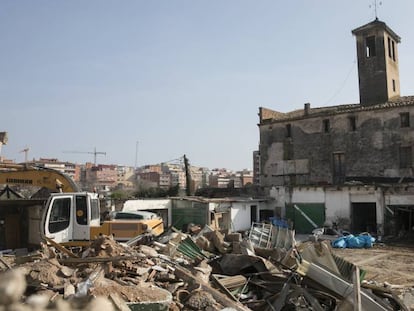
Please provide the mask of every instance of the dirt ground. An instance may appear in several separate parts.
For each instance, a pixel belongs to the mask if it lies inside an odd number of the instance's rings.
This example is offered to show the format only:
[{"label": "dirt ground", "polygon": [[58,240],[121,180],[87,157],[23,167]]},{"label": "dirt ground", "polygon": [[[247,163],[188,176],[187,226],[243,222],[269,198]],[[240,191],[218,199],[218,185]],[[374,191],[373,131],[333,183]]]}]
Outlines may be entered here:
[{"label": "dirt ground", "polygon": [[388,284],[404,287],[414,287],[414,245],[404,244],[381,244],[374,244],[373,248],[361,249],[333,249],[333,252],[344,259],[357,265],[362,269],[366,271],[365,280],[381,283],[390,283]]}]

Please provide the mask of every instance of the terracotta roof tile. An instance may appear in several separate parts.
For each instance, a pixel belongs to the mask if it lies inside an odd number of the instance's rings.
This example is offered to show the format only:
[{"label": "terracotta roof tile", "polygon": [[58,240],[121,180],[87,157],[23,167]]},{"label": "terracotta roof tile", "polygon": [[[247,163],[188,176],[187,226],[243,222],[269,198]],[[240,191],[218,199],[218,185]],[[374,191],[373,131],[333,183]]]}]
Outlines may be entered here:
[{"label": "terracotta roof tile", "polygon": [[373,105],[369,105],[353,104],[333,106],[324,107],[310,108],[307,115],[305,115],[304,109],[300,109],[285,113],[275,111],[265,108],[259,108],[262,110],[260,123],[265,123],[281,121],[293,120],[309,118],[320,116],[329,115],[334,115],[338,114],[365,111],[369,111],[387,109],[414,105],[414,96],[405,96],[396,98],[384,103]]}]

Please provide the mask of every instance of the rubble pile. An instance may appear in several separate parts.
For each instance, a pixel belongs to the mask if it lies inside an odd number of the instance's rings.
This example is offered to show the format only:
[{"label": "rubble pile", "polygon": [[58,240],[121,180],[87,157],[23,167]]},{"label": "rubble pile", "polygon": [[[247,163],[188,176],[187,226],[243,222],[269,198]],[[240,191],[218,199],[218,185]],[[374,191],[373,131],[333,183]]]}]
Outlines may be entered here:
[{"label": "rubble pile", "polygon": [[94,240],[86,250],[75,254],[59,245],[43,244],[40,251],[26,256],[3,258],[0,263],[0,310],[172,310],[205,310],[212,311],[225,309],[240,310],[349,310],[356,302],[362,305],[362,310],[408,310],[393,291],[379,286],[368,285],[354,280],[364,275],[355,266],[332,254],[329,243],[321,241],[310,241],[297,245],[292,232],[267,225],[255,225],[247,238],[239,233],[213,230],[208,226],[184,233],[174,229],[157,238],[135,238],[125,243],[119,243],[110,236],[101,236]]}]

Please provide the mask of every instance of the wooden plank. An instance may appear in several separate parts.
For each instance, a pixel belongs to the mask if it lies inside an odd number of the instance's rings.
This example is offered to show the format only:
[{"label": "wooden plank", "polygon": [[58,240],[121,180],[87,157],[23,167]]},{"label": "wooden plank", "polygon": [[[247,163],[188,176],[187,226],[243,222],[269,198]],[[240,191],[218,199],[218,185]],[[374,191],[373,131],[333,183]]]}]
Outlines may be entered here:
[{"label": "wooden plank", "polygon": [[217,278],[218,282],[220,282],[222,285],[231,290],[231,289],[235,288],[242,287],[246,284],[247,280],[247,278],[242,275],[228,276],[224,276],[212,275]]},{"label": "wooden plank", "polygon": [[131,310],[126,303],[120,296],[118,293],[110,293],[109,298],[113,304],[116,310],[123,311],[129,311]]},{"label": "wooden plank", "polygon": [[361,311],[361,297],[360,278],[360,272],[358,266],[355,266],[354,271],[353,281],[354,289],[354,311]]},{"label": "wooden plank", "polygon": [[48,243],[52,245],[60,251],[65,254],[72,258],[78,258],[78,256],[74,254],[63,246],[49,238],[45,236],[44,238]]},{"label": "wooden plank", "polygon": [[12,269],[12,267],[7,263],[9,262],[5,261],[1,256],[0,258],[0,262],[4,265],[5,265],[7,269]]},{"label": "wooden plank", "polygon": [[237,301],[236,297],[234,297],[232,293],[223,285],[217,277],[212,274],[211,277],[216,284],[229,298],[235,301]]},{"label": "wooden plank", "polygon": [[112,262],[124,260],[132,260],[138,258],[135,256],[115,256],[111,257],[97,257],[77,258],[71,258],[59,259],[59,262],[63,264],[81,264],[103,262]]}]

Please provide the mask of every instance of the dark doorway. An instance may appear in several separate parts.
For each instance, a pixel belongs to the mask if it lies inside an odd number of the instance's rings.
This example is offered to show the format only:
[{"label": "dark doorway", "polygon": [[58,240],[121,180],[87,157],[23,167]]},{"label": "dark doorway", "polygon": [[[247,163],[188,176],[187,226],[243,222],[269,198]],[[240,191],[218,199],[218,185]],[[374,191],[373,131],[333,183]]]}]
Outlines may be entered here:
[{"label": "dark doorway", "polygon": [[275,216],[274,215],[274,214],[273,210],[260,210],[259,213],[260,222],[264,221],[269,222],[271,217]]},{"label": "dark doorway", "polygon": [[256,222],[257,222],[257,207],[256,205],[252,205],[250,208],[251,214],[251,223]]},{"label": "dark doorway", "polygon": [[352,203],[352,231],[355,233],[367,232],[376,234],[377,229],[376,216],[376,203]]},{"label": "dark doorway", "polygon": [[414,217],[414,206],[412,205],[408,205],[406,206],[395,206],[395,210],[394,208],[395,214],[395,222],[396,228],[395,233],[398,234],[404,234],[404,233],[413,231]]}]

